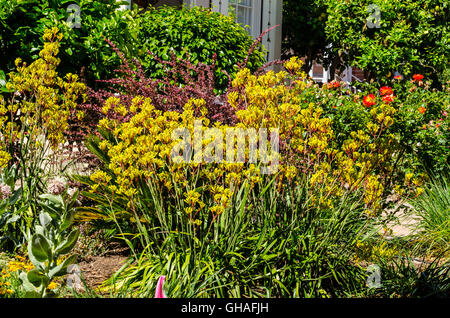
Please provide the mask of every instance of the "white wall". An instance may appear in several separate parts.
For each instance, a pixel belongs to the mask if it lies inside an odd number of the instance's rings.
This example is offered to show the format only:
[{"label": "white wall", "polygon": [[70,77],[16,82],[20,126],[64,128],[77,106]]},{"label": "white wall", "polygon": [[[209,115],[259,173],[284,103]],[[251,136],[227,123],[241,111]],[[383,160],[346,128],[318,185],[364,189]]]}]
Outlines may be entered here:
[{"label": "white wall", "polygon": [[263,44],[268,51],[267,61],[271,61],[282,58],[281,57],[282,31],[282,0],[264,0],[262,9],[263,13],[262,32],[266,30],[277,25],[279,25],[277,28],[269,32],[263,39]]}]

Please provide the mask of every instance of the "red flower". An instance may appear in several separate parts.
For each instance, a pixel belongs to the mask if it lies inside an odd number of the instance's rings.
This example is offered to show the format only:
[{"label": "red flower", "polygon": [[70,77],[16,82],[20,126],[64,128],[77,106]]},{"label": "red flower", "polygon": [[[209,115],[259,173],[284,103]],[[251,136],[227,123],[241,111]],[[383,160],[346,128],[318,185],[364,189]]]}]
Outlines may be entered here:
[{"label": "red flower", "polygon": [[368,95],[363,98],[363,105],[367,107],[370,107],[376,104],[376,99],[375,95],[371,94]]},{"label": "red flower", "polygon": [[419,74],[414,74],[413,76],[413,80],[416,81],[421,81],[424,77],[423,75]]},{"label": "red flower", "polygon": [[418,108],[418,111],[422,114],[424,114],[426,110],[426,108],[422,106]]},{"label": "red flower", "polygon": [[327,88],[330,89],[334,87],[335,88],[339,88],[341,85],[339,81],[336,81],[334,80],[332,81],[327,84]]},{"label": "red flower", "polygon": [[393,93],[392,88],[391,88],[387,86],[384,86],[380,88],[380,93],[382,96],[387,95],[392,95]]},{"label": "red flower", "polygon": [[402,79],[402,75],[397,75],[393,77],[393,78],[397,80],[401,80]]},{"label": "red flower", "polygon": [[392,94],[388,95],[383,96],[383,98],[382,98],[385,103],[387,104],[394,101],[394,96]]}]

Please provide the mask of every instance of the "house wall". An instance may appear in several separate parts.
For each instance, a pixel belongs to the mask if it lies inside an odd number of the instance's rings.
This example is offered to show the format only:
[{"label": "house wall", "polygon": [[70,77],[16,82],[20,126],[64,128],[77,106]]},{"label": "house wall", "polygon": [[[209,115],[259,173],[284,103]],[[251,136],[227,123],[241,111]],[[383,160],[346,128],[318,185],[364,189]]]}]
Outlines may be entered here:
[{"label": "house wall", "polygon": [[210,0],[185,0],[186,4],[187,2],[191,2],[189,4],[197,6],[206,7],[204,8],[209,8],[210,6]]},{"label": "house wall", "polygon": [[271,61],[276,60],[281,58],[282,27],[282,0],[263,0],[262,3],[262,25],[261,32],[266,30],[277,25],[279,26],[271,31],[264,37],[262,42],[266,49],[269,51],[266,57],[266,61]]},{"label": "house wall", "polygon": [[359,80],[363,81],[365,80],[364,71],[358,68],[353,68],[352,71],[354,76],[358,78]]}]

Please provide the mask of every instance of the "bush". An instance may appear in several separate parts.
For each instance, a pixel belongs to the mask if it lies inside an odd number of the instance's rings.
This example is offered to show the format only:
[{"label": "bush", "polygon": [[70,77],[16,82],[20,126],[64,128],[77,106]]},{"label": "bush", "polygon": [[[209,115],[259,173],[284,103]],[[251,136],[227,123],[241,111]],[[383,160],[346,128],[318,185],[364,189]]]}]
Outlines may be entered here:
[{"label": "bush", "polygon": [[[162,78],[165,73],[164,67],[149,54],[148,50],[169,62],[172,51],[180,58],[196,63],[212,64],[217,52],[217,88],[224,90],[228,84],[228,77],[222,71],[231,75],[236,72],[235,65],[245,59],[253,41],[246,31],[230,18],[197,7],[192,9],[184,8],[163,7],[157,9],[152,7],[143,13],[138,13],[138,10],[118,10],[121,4],[118,0],[95,1],[82,0],[78,3],[82,11],[80,28],[71,28],[66,21],[71,13],[65,10],[74,1],[68,0],[54,1],[48,0],[18,1],[0,0],[0,69],[7,73],[14,68],[11,58],[20,57],[28,63],[35,59],[43,46],[41,38],[46,28],[54,26],[58,27],[63,35],[60,57],[62,62],[59,67],[59,72],[79,74],[83,67],[86,84],[94,88],[98,87],[95,80],[114,78],[114,71],[120,64],[119,58],[105,40],[109,38],[129,58],[133,57],[141,60],[147,75],[152,78]],[[249,59],[249,67],[255,69],[261,66],[264,61],[262,52],[256,50]]]},{"label": "bush", "polygon": [[[346,1],[334,0],[322,2],[328,6],[328,17],[325,30],[327,35],[327,39],[333,43],[333,51],[346,64],[357,67],[366,71],[370,79],[382,80],[397,71],[408,77],[415,73],[420,73],[433,80],[433,84],[438,87],[446,82],[442,75],[449,65],[449,59],[450,53],[448,44],[449,36],[448,30],[449,12],[448,2],[440,0],[402,1],[389,2],[383,1]],[[378,12],[370,11],[371,6],[379,9],[380,21],[369,20]],[[370,23],[374,23],[374,27],[370,27]],[[375,26],[379,22],[379,27]]]},{"label": "bush", "polygon": [[[149,8],[140,18],[138,41],[141,54],[139,56],[148,77],[162,79],[166,73],[164,67],[150,55],[146,54],[148,50],[168,62],[171,58],[171,52],[175,53],[177,58],[190,61],[195,64],[201,63],[211,65],[215,59],[213,55],[217,55],[216,61],[217,67],[216,74],[216,87],[222,90],[228,87],[228,78],[222,71],[226,72],[231,75],[237,71],[236,65],[246,58],[253,41],[246,31],[230,17],[198,7],[190,9],[164,6],[157,8]],[[252,71],[258,69],[264,62],[263,53],[257,50],[249,57],[248,66]]]},{"label": "bush", "polygon": [[[227,102],[224,95],[216,96],[215,81],[216,61],[213,55],[212,65],[207,65],[200,62],[196,65],[187,60],[179,59],[173,53],[170,61],[165,61],[154,55],[154,60],[166,68],[166,76],[162,79],[148,78],[140,63],[136,60],[132,62],[126,59],[123,53],[111,42],[107,40],[123,62],[117,71],[120,77],[102,81],[106,89],[94,90],[89,88],[90,102],[79,106],[87,115],[81,120],[74,120],[68,133],[69,140],[80,144],[87,135],[94,133],[99,122],[104,116],[113,117],[121,122],[129,120],[130,115],[122,115],[113,111],[102,109],[109,98],[115,98],[116,102],[120,102],[128,110],[132,107],[134,99],[137,97],[150,99],[155,108],[160,111],[174,111],[181,112],[190,99],[204,99],[208,117],[212,122],[231,123],[236,120],[234,111]],[[181,80],[184,84],[180,85]]]},{"label": "bush", "polygon": [[[88,138],[86,145],[104,163],[89,177],[76,177],[92,189],[83,195],[96,202],[96,207],[85,211],[85,216],[110,220],[119,235],[125,239],[140,263],[124,273],[118,282],[148,295],[158,273],[166,273],[174,285],[168,287],[175,296],[263,296],[333,296],[358,293],[363,288],[365,275],[360,267],[352,264],[351,252],[370,223],[381,212],[383,196],[393,190],[388,177],[397,149],[391,147],[393,137],[390,131],[396,109],[385,103],[380,103],[364,113],[369,127],[378,126],[376,135],[370,128],[350,132],[343,144],[335,143],[331,120],[322,109],[307,99],[310,93],[321,93],[300,70],[301,62],[295,58],[285,63],[287,71],[254,75],[248,68],[238,72],[227,95],[227,101],[236,118],[235,123],[214,122],[208,118],[208,106],[203,99],[190,99],[182,109],[173,111],[156,108],[151,99],[136,95],[128,105],[115,95],[107,99],[102,109],[106,117],[99,122],[99,135]],[[259,152],[267,150],[267,162],[261,158],[255,162],[238,163],[234,161],[214,162],[224,150],[233,154],[243,150],[229,144],[221,149],[212,147],[204,160],[196,161],[196,154],[188,151],[197,147],[191,140],[181,143],[172,136],[182,126],[190,137],[203,132],[205,151],[226,135],[229,128],[257,129],[279,127],[278,135],[271,135],[271,142],[279,141],[279,157],[273,145],[260,146]],[[181,145],[189,162],[177,162],[182,156],[171,151]],[[180,283],[174,276],[190,273]],[[362,108],[360,101],[352,101],[354,107]],[[244,154],[249,154],[250,146],[246,142]],[[201,121],[204,125],[196,128],[195,121]],[[214,135],[204,135],[213,127]],[[206,280],[199,280],[205,274]]]},{"label": "bush", "polygon": [[118,10],[120,2],[115,0],[95,1],[82,0],[78,2],[81,9],[81,28],[71,28],[66,21],[71,13],[66,11],[68,6],[75,2],[68,0],[57,1],[53,0],[12,1],[0,0],[0,70],[7,72],[14,70],[14,58],[21,57],[25,62],[30,63],[38,57],[38,53],[43,47],[42,37],[46,28],[57,27],[63,36],[61,43],[61,51],[59,55],[62,61],[57,70],[63,73],[69,73],[80,74],[82,67],[86,68],[84,74],[88,84],[95,87],[95,80],[112,76],[112,71],[120,65],[120,60],[104,40],[104,37],[110,38],[121,46],[121,50],[130,54],[134,54],[136,34],[135,21],[136,13],[128,10]]},{"label": "bush", "polygon": [[[301,102],[313,102],[322,108],[326,117],[332,119],[332,128],[334,133],[333,144],[338,148],[347,140],[350,132],[360,130],[367,131],[375,108],[387,104],[395,109],[390,116],[394,121],[388,129],[393,138],[390,146],[392,155],[398,157],[394,158],[397,176],[402,179],[407,172],[439,174],[444,173],[449,161],[449,126],[450,98],[448,92],[448,88],[445,84],[442,91],[430,88],[431,84],[429,79],[425,78],[420,80],[396,78],[380,82],[382,83],[360,83],[357,87],[359,92],[353,93],[343,83],[333,82],[323,86],[321,90],[313,87],[305,89],[301,97]],[[374,98],[374,104],[365,106],[364,99],[372,94]],[[391,90],[386,94],[381,93],[381,89]]]}]

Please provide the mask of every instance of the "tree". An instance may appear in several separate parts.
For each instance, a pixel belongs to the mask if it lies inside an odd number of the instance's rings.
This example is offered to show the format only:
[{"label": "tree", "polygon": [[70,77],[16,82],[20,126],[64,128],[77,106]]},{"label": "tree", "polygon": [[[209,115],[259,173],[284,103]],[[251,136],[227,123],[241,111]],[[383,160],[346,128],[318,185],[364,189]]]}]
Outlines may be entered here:
[{"label": "tree", "polygon": [[282,44],[283,58],[288,59],[293,56],[297,56],[306,57],[304,68],[308,71],[311,68],[314,61],[320,62],[325,65],[328,65],[332,56],[326,54],[327,46],[331,43],[326,39],[325,24],[327,20],[327,5],[317,0],[288,0],[283,2],[283,42]]}]

